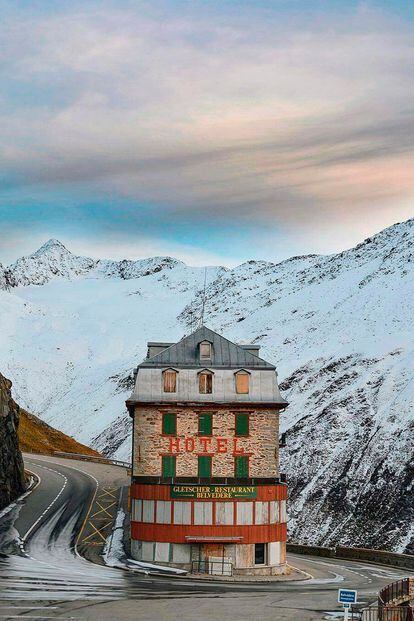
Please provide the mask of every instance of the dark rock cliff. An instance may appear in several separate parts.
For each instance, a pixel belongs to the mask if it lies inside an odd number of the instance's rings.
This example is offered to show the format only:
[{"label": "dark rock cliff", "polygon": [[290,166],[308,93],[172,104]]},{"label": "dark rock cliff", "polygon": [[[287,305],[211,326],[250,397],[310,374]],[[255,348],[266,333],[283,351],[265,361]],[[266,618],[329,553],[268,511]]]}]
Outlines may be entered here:
[{"label": "dark rock cliff", "polygon": [[14,401],[11,396],[11,381],[0,374],[0,510],[22,494],[25,488],[25,482],[23,461],[19,446],[18,435],[19,413],[19,407]]}]

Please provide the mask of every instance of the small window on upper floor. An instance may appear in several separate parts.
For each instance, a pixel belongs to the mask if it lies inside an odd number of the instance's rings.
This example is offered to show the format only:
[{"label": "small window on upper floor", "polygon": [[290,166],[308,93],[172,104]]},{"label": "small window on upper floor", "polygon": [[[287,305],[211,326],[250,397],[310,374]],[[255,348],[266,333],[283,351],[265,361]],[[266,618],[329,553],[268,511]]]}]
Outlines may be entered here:
[{"label": "small window on upper floor", "polygon": [[247,371],[241,370],[235,373],[235,385],[237,394],[249,394],[250,375]]},{"label": "small window on upper floor", "polygon": [[199,374],[199,393],[202,394],[212,394],[213,382],[213,373],[208,371],[204,371],[200,373]]},{"label": "small window on upper floor", "polygon": [[200,343],[200,359],[203,360],[210,360],[211,358],[212,350],[212,346],[210,342],[206,341]]},{"label": "small window on upper floor", "polygon": [[163,391],[169,393],[175,393],[177,389],[177,372],[172,369],[168,369],[163,372]]}]

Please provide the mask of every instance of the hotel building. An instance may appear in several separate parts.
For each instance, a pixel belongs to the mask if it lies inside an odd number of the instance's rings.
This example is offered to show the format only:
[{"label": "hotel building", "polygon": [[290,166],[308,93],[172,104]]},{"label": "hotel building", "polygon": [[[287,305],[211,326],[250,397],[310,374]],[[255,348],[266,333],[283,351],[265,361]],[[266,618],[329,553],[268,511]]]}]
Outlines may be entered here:
[{"label": "hotel building", "polygon": [[279,412],[288,405],[280,395],[275,366],[259,357],[259,345],[236,345],[203,325],[177,343],[148,343],[148,356],[137,368],[134,391],[126,403],[133,420],[133,458],[131,492],[131,554],[137,560],[210,573],[261,574],[282,574],[286,566],[286,508],[287,488],[279,471]]}]

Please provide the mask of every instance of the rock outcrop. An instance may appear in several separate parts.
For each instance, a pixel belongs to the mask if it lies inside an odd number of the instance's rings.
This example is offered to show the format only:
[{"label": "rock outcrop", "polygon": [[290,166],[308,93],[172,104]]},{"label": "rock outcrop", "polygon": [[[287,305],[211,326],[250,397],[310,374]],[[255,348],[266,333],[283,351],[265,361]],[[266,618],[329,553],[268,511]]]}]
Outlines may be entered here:
[{"label": "rock outcrop", "polygon": [[25,481],[23,461],[19,446],[18,434],[19,416],[19,407],[14,401],[11,396],[11,381],[0,374],[0,486],[0,510],[6,506],[24,492],[25,486]]}]

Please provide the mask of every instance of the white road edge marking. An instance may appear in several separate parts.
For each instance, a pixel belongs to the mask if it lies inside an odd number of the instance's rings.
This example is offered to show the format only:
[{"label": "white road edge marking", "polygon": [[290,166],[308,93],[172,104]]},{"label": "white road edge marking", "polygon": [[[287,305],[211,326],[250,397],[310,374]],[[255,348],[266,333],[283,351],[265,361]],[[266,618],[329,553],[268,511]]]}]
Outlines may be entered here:
[{"label": "white road edge marking", "polygon": [[[59,462],[52,462],[51,463],[55,465],[62,465],[67,468],[77,471],[86,476],[90,478],[95,482],[96,486],[95,492],[91,503],[90,508],[94,501],[99,487],[99,483],[97,479],[92,475],[78,468],[64,464],[64,465]],[[74,548],[75,555],[82,561],[89,564],[89,561],[82,557],[78,551],[76,541]],[[44,466],[40,466],[39,464],[33,463],[32,465],[47,469],[53,472],[56,472],[62,476],[65,476],[58,472]],[[39,459],[39,461],[46,461],[47,464],[51,462],[47,459],[43,459],[40,457],[34,457],[34,459]],[[62,489],[58,496],[63,491]],[[84,525],[83,523],[82,528],[83,530]],[[25,536],[27,538],[27,532]],[[54,503],[57,498],[53,501]],[[23,537],[23,541],[25,540]]]},{"label": "white road edge marking", "polygon": [[29,472],[36,480],[36,483],[30,488],[20,496],[7,506],[0,512],[0,519],[6,515],[17,505],[33,492],[37,488],[41,481],[40,476],[35,473],[27,468],[25,468],[25,472]]},{"label": "white road edge marking", "polygon": [[32,464],[49,471],[53,472],[64,479],[64,483],[58,494],[56,496],[48,506],[32,525],[25,534],[21,537],[23,544],[24,544],[30,534],[39,523],[46,514],[56,502],[63,492],[68,482],[67,477],[61,473],[45,466],[41,466],[37,464]]}]

